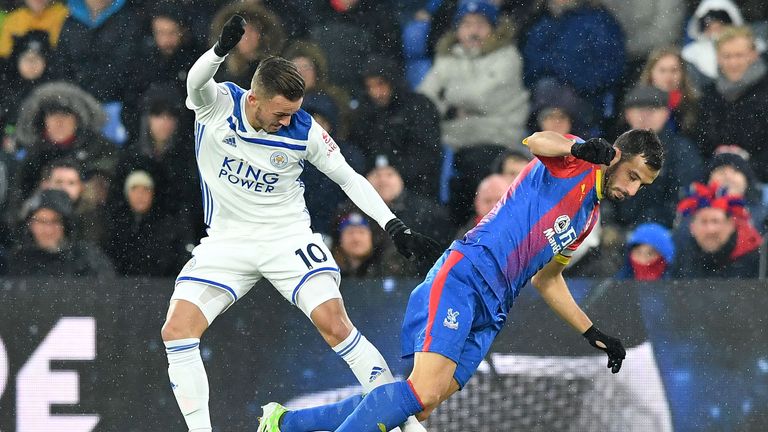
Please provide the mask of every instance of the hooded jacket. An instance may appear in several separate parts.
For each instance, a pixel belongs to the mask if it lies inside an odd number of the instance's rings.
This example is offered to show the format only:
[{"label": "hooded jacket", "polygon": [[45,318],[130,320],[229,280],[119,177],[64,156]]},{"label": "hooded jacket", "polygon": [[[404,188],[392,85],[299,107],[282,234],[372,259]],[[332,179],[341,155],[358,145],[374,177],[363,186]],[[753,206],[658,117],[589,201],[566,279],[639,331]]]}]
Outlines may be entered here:
[{"label": "hooded jacket", "polygon": [[[687,35],[692,41],[683,47],[681,54],[684,60],[694,66],[696,70],[706,78],[713,80],[718,77],[718,68],[716,52],[714,41],[701,32],[699,20],[713,10],[721,10],[727,13],[733,26],[741,26],[745,23],[741,12],[736,4],[730,0],[703,0],[697,8],[688,23],[686,30]],[[759,52],[763,52],[766,47],[765,41],[758,38],[756,44]]]},{"label": "hooded jacket", "polygon": [[[70,156],[83,163],[86,172],[93,171],[112,172],[116,162],[116,148],[104,140],[100,134],[100,129],[105,121],[105,116],[98,101],[77,86],[64,82],[52,82],[40,86],[27,97],[20,107],[16,131],[16,139],[20,146],[26,150],[27,155],[20,165],[19,184],[25,197],[39,181],[40,170],[47,164],[59,158]],[[77,128],[74,142],[67,148],[58,147],[45,139],[43,121],[46,107],[53,103],[58,107],[74,114],[77,119]]]},{"label": "hooded jacket", "polygon": [[668,278],[675,255],[675,247],[670,232],[662,225],[655,223],[646,223],[638,226],[630,235],[625,248],[625,258],[624,265],[616,276],[617,279],[634,279],[634,273],[630,261],[630,253],[635,246],[643,244],[647,244],[653,247],[659,253],[666,264],[666,269],[662,278]]},{"label": "hooded jacket", "polygon": [[[429,97],[444,117],[441,123],[443,143],[456,150],[483,144],[492,144],[523,149],[521,142],[526,132],[526,125],[529,113],[529,93],[523,85],[522,72],[522,57],[512,41],[511,31],[505,26],[498,26],[477,55],[469,52],[460,45],[455,31],[445,34],[438,44],[435,62],[419,86],[418,91]],[[468,115],[455,117],[448,115],[453,110],[463,111]]]}]

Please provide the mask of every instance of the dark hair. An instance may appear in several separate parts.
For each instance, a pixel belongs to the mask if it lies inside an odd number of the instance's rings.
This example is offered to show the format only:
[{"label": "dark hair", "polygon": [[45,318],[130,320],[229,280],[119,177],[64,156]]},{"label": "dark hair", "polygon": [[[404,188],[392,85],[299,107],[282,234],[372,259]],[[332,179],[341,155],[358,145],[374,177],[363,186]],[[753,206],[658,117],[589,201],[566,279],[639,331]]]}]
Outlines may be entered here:
[{"label": "dark hair", "polygon": [[291,101],[296,101],[304,96],[305,88],[305,84],[303,79],[294,63],[281,57],[275,56],[271,56],[261,61],[254,74],[251,84],[252,89],[269,98],[280,95]]},{"label": "dark hair", "polygon": [[649,129],[634,129],[625,132],[617,138],[614,144],[622,153],[621,158],[622,161],[628,160],[638,155],[642,156],[646,165],[656,171],[660,171],[664,161],[664,152],[662,144],[656,133]]},{"label": "dark hair", "polygon": [[49,179],[55,169],[60,168],[67,168],[75,170],[78,174],[81,180],[84,178],[83,168],[81,163],[76,160],[72,158],[62,158],[53,161],[45,167],[41,173],[40,179],[43,180]]}]

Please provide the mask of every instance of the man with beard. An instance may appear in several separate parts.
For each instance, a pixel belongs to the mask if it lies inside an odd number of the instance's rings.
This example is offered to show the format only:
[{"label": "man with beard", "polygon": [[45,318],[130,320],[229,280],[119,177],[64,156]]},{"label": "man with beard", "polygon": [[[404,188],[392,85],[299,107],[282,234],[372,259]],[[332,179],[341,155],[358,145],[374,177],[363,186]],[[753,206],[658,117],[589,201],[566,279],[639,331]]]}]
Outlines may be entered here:
[{"label": "man with beard", "polygon": [[[478,367],[503,325],[517,295],[529,279],[552,309],[595,347],[607,352],[610,371],[617,373],[626,354],[621,341],[599,331],[574,300],[562,275],[571,255],[596,224],[600,201],[605,197],[619,201],[635,195],[641,187],[651,184],[658,175],[663,163],[662,145],[656,134],[649,130],[630,130],[619,137],[613,146],[602,138],[594,138],[587,141],[553,132],[538,132],[523,141],[537,158],[527,165],[495,207],[461,240],[456,240],[436,263],[425,279],[410,295],[401,334],[403,357],[415,356],[414,368],[408,380],[379,386],[360,400],[359,396],[335,404],[290,412],[277,403],[267,405],[258,431],[281,432],[320,430],[371,432],[391,430],[413,414],[423,422],[439,404],[465,385]],[[322,418],[322,428],[311,423]]]}]

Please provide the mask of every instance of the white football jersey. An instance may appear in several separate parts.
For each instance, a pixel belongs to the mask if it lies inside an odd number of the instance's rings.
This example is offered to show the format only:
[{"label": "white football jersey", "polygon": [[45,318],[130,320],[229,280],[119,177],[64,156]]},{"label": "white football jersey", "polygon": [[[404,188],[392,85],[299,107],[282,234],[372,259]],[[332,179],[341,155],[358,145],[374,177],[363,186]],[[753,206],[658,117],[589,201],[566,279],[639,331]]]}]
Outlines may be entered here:
[{"label": "white football jersey", "polygon": [[227,231],[283,230],[297,225],[309,226],[310,220],[303,196],[304,187],[299,178],[306,160],[325,173],[332,171],[346,162],[331,136],[305,111],[300,110],[292,116],[290,125],[274,133],[256,130],[245,120],[244,111],[246,91],[232,83],[217,83],[217,94],[215,102],[207,106],[195,107],[188,97],[185,105],[195,111],[195,151],[201,182],[205,224],[210,227],[209,233]]}]

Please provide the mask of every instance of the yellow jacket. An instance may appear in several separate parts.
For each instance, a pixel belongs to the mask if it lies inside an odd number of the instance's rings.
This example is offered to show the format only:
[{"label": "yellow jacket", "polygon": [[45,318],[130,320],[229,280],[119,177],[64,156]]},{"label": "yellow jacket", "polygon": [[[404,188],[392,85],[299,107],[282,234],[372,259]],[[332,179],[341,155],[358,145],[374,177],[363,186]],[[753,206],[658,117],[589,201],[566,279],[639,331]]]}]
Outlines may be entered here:
[{"label": "yellow jacket", "polygon": [[30,31],[36,30],[40,30],[48,32],[50,36],[50,43],[52,47],[56,47],[63,24],[69,13],[68,9],[62,4],[54,3],[45,8],[40,15],[36,15],[28,8],[24,7],[14,10],[6,16],[0,34],[0,57],[7,58],[13,51],[13,36],[22,36]]}]

